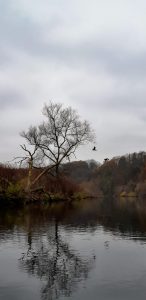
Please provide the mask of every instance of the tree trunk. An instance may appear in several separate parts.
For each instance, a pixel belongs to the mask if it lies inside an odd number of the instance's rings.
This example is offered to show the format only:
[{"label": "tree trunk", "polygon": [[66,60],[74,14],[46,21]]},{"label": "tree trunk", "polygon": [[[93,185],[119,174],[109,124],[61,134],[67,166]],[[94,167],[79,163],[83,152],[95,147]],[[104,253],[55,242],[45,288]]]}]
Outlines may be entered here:
[{"label": "tree trunk", "polygon": [[27,181],[26,192],[30,192],[31,186],[32,171],[33,165],[33,159],[31,158],[28,163],[29,163],[29,168]]},{"label": "tree trunk", "polygon": [[54,168],[56,166],[52,165],[54,166],[50,166],[46,168],[35,178],[31,184],[32,187],[42,176],[50,170]]}]

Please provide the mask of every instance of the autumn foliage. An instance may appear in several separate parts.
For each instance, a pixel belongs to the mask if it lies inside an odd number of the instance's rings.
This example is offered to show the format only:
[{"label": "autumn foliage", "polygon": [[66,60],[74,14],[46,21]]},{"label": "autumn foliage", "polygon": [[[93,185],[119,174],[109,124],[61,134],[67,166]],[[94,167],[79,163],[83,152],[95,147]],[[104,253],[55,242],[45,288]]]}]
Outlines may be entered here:
[{"label": "autumn foliage", "polygon": [[[62,198],[67,199],[78,193],[84,193],[89,196],[100,197],[105,195],[118,196],[127,196],[146,197],[146,152],[140,152],[114,158],[105,162],[101,165],[95,162],[90,162],[78,161],[65,164],[62,165],[59,171],[59,175],[57,177],[55,174],[45,173],[40,179],[32,188],[32,192],[37,194],[37,199],[39,199],[42,192],[42,196],[47,195],[57,195]],[[12,166],[5,166],[1,164],[0,167],[0,199],[3,195],[12,198],[22,197],[27,182],[28,172],[28,168],[16,168]],[[42,169],[33,168],[31,181],[39,174]]]}]

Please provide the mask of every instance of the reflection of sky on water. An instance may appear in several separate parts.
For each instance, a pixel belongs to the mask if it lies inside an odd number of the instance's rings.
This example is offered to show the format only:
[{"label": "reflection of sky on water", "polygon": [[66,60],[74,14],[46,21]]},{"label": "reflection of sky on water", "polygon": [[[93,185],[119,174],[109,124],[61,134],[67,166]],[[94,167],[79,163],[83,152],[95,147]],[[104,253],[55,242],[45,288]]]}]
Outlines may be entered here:
[{"label": "reflection of sky on water", "polygon": [[73,300],[100,299],[117,299],[121,300],[126,299],[145,299],[146,287],[146,254],[145,209],[136,204],[128,205],[113,203],[109,206],[101,205],[96,201],[86,202],[66,208],[64,215],[62,215],[63,205],[55,207],[51,207],[45,210],[40,208],[28,208],[24,211],[1,213],[0,221],[0,299],[24,299],[30,300],[51,299],[55,300],[58,296],[60,300],[67,299]]}]

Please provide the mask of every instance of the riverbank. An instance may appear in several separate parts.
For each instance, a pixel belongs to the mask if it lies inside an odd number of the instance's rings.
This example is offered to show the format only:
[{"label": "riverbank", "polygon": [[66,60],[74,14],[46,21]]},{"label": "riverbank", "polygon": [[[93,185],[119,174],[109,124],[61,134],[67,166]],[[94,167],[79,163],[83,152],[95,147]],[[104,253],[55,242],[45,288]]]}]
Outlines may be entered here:
[{"label": "riverbank", "polygon": [[81,192],[76,192],[71,195],[64,194],[58,193],[50,193],[42,191],[40,192],[33,192],[27,193],[23,191],[24,192],[18,193],[20,194],[14,193],[16,194],[11,194],[7,195],[5,192],[1,193],[0,194],[0,207],[18,206],[18,207],[27,205],[32,204],[43,204],[52,203],[69,202],[67,203],[77,200],[81,200],[91,198],[95,198],[94,196]]}]

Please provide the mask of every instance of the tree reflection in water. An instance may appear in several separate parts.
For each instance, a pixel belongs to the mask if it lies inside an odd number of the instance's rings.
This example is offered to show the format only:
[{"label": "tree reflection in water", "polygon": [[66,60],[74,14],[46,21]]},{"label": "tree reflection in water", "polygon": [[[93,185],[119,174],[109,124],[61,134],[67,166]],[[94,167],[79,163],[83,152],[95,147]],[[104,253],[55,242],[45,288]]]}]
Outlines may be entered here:
[{"label": "tree reflection in water", "polygon": [[39,242],[33,244],[32,239],[31,232],[28,233],[28,252],[23,254],[20,260],[20,268],[27,270],[27,272],[40,278],[42,282],[41,296],[43,300],[49,300],[58,299],[62,295],[66,296],[70,296],[74,289],[76,288],[79,281],[86,279],[88,276],[89,271],[90,271],[94,264],[95,257],[89,258],[91,259],[83,258],[72,249],[70,249],[69,244],[63,241],[59,233],[58,228],[58,224],[56,220],[54,228],[55,230],[53,234],[49,232],[46,236],[40,237]]}]

